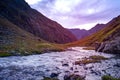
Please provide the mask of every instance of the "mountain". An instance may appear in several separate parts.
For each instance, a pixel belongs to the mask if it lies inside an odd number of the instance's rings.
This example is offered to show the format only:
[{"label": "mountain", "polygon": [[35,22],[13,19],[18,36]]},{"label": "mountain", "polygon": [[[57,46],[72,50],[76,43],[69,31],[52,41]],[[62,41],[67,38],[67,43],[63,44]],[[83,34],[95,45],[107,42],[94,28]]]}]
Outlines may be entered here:
[{"label": "mountain", "polygon": [[69,31],[61,26],[61,25],[56,22],[52,20],[51,20],[43,15],[37,11],[33,9],[23,0],[0,0],[0,56],[18,55],[26,55],[35,53],[40,53],[54,51],[60,51],[64,50],[64,46],[61,44],[56,44],[59,43],[66,43],[71,42],[76,40],[75,36]]},{"label": "mountain", "polygon": [[105,29],[104,32],[108,32],[104,34],[106,35],[102,37],[104,37],[102,42],[98,43],[100,42],[96,43],[96,47],[95,45],[96,49],[96,51],[101,52],[109,53],[120,54],[120,16],[119,16],[115,18],[106,25],[108,28]]},{"label": "mountain", "polygon": [[71,31],[77,38],[79,40],[88,36],[100,30],[105,27],[104,24],[97,24],[97,25],[89,30],[81,29],[69,29],[69,31]]},{"label": "mountain", "polygon": [[0,0],[0,16],[4,17],[5,18],[12,23],[22,29],[28,32],[29,32],[37,37],[39,37],[47,41],[55,43],[66,43],[71,42],[76,40],[76,38],[71,32],[64,28],[59,24],[56,22],[52,20],[51,20],[43,15],[37,11],[33,9],[23,0]]},{"label": "mountain", "polygon": [[90,35],[94,33],[99,31],[105,27],[105,24],[96,24],[95,27],[94,27],[89,30],[88,29],[89,35]]},{"label": "mountain", "polygon": [[66,45],[71,46],[94,46],[96,47],[96,51],[104,52],[109,53],[119,53],[120,55],[120,16],[119,16],[115,18],[111,20],[111,21],[104,25],[105,27],[99,31],[98,30],[95,34],[94,32],[93,34],[78,41],[68,44]]},{"label": "mountain", "polygon": [[38,54],[45,52],[56,51],[60,51],[64,50],[64,47],[62,45],[50,43],[46,41],[39,37],[37,37],[30,33],[20,28],[16,25],[12,23],[5,18],[1,16],[0,17],[0,56],[4,56],[17,55],[25,55],[40,53]]},{"label": "mountain", "polygon": [[70,31],[76,36],[78,40],[83,38],[89,35],[88,31],[84,29],[69,29],[69,31]]}]

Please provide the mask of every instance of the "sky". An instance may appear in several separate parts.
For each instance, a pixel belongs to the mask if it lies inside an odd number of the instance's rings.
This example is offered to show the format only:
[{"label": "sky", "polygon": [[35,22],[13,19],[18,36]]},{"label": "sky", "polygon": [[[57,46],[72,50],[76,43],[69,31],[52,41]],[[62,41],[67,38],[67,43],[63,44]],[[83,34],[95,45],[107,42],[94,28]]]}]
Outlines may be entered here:
[{"label": "sky", "polygon": [[119,14],[120,16],[120,0],[26,0],[27,3],[33,8],[37,10],[42,13],[42,14],[55,21],[61,24],[63,27],[71,29],[72,28],[77,28],[84,29],[88,30],[93,27],[97,24],[100,23],[104,23],[104,24],[108,22],[113,18],[118,16]]}]

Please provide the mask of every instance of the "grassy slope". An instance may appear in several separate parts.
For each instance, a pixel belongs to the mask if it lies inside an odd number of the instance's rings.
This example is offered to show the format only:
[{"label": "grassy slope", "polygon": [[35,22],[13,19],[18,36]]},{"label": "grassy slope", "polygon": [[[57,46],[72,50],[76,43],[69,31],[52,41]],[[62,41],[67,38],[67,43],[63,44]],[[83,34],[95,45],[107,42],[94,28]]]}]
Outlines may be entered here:
[{"label": "grassy slope", "polygon": [[[48,42],[41,39],[37,37],[36,37],[32,34],[21,29],[17,26],[13,24],[9,21],[5,19],[0,17],[0,32],[2,32],[2,34],[0,36],[1,40],[0,45],[0,56],[5,56],[10,55],[7,52],[15,51],[19,53],[20,52],[22,54],[27,54],[24,52],[30,52],[28,53],[34,52],[41,53],[41,52],[56,51],[60,51],[65,49],[61,46],[63,45],[48,43]],[[3,32],[7,32],[7,34],[5,33]],[[2,42],[7,41],[4,43]]]},{"label": "grassy slope", "polygon": [[117,30],[120,29],[120,20],[117,18],[115,18],[107,24],[106,23],[106,27],[99,31],[87,37],[82,39],[79,41],[78,41],[71,43],[65,45],[69,46],[94,46],[95,42],[102,42],[109,36]]}]

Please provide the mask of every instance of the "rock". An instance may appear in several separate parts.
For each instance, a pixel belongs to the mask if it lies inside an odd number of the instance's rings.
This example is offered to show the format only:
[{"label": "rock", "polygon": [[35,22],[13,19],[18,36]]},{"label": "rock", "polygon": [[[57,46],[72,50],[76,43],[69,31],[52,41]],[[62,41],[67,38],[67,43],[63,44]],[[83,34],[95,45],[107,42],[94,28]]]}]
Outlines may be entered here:
[{"label": "rock", "polygon": [[109,41],[103,42],[101,43],[98,49],[96,47],[96,51],[100,52],[111,53],[116,54],[120,54],[120,40],[118,39],[116,40]]},{"label": "rock", "polygon": [[40,76],[44,76],[45,75],[43,71],[33,71],[35,72],[31,75]]},{"label": "rock", "polygon": [[99,46],[100,48],[101,43],[97,42],[95,42],[95,51],[98,51]]},{"label": "rock", "polygon": [[60,80],[56,78],[55,78],[43,77],[45,78],[41,80]]},{"label": "rock", "polygon": [[69,69],[73,71],[73,67],[72,67]]},{"label": "rock", "polygon": [[98,47],[97,46],[96,51],[101,52],[102,52],[102,51],[104,48],[106,43],[100,43]]},{"label": "rock", "polygon": [[69,66],[69,64],[68,63],[64,63],[64,64],[61,65],[63,66]]},{"label": "rock", "polygon": [[53,73],[49,76],[52,78],[56,77],[60,74],[56,73]]},{"label": "rock", "polygon": [[116,67],[120,67],[120,64],[115,64],[114,66]]},{"label": "rock", "polygon": [[65,71],[65,73],[70,73],[70,71]]},{"label": "rock", "polygon": [[91,73],[96,75],[100,75],[102,74],[98,71],[95,71],[91,69]]},{"label": "rock", "polygon": [[80,71],[74,71],[74,73],[78,73]]},{"label": "rock", "polygon": [[64,77],[64,80],[86,80],[84,79],[85,77],[79,75],[73,74],[69,75],[65,75]]}]

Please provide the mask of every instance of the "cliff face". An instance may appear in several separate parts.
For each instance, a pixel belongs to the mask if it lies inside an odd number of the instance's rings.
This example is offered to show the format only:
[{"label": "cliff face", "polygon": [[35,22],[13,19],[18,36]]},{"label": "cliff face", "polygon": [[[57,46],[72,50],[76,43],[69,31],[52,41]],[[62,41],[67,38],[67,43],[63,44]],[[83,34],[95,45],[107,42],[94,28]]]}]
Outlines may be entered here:
[{"label": "cliff face", "polygon": [[96,49],[96,51],[110,53],[120,54],[120,16],[119,16],[115,18],[107,24],[108,28],[112,29],[108,31],[110,32],[106,34],[110,34],[106,37],[105,37],[102,43],[97,44]]},{"label": "cliff face", "polygon": [[68,46],[92,46],[96,48],[95,50],[101,52],[111,53],[118,54],[116,53],[120,54],[120,16],[119,16],[115,18],[111,20],[111,21],[104,25],[104,29],[103,27],[99,32],[98,30],[95,34],[94,32],[93,34],[78,41],[68,44]]},{"label": "cliff face", "polygon": [[50,42],[61,43],[66,43],[71,42],[76,40],[76,38],[71,32],[64,28],[59,24],[56,22],[49,19],[37,11],[33,9],[23,0],[1,0],[0,3],[0,15],[7,19],[8,20],[12,23],[16,25],[22,29],[27,31],[35,35],[36,36],[41,38]]}]

